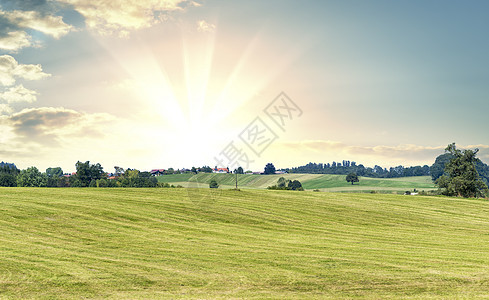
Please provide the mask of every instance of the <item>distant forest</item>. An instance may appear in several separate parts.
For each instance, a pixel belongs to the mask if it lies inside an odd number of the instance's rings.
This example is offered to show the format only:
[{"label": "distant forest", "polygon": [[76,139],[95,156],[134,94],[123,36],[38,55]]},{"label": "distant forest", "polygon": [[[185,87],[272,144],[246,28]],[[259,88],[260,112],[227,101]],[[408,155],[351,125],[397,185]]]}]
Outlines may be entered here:
[{"label": "distant forest", "polygon": [[[377,165],[373,167],[366,167],[353,161],[343,160],[342,162],[322,163],[313,163],[311,162],[303,166],[284,169],[282,170],[291,173],[325,174],[346,175],[353,172],[360,176],[378,178],[394,178],[416,176],[431,176],[434,181],[444,174],[445,165],[452,159],[451,154],[446,153],[437,157],[432,166],[425,165],[423,166],[415,166],[405,167],[401,165],[395,167],[383,168]],[[476,161],[476,168],[480,176],[485,183],[489,185],[489,166],[477,158]]]},{"label": "distant forest", "polygon": [[422,166],[405,167],[401,165],[396,167],[387,168],[383,168],[377,165],[373,167],[366,167],[362,164],[358,164],[353,161],[343,160],[342,162],[322,163],[313,163],[311,162],[303,166],[290,168],[283,170],[292,173],[326,174],[346,175],[353,172],[359,176],[379,178],[393,178],[413,176],[426,176],[430,175],[430,166],[426,165]]}]

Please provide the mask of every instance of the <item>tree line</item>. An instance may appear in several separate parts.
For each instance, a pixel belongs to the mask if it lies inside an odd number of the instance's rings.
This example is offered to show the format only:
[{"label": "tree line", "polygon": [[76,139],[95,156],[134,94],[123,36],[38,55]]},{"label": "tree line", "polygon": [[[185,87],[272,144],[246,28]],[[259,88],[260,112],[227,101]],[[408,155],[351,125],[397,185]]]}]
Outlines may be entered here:
[{"label": "tree line", "polygon": [[125,170],[119,167],[115,167],[115,173],[110,175],[103,170],[103,167],[98,163],[92,165],[89,161],[83,162],[78,161],[75,165],[76,167],[76,173],[69,175],[65,175],[60,167],[48,168],[45,173],[40,171],[35,167],[31,167],[24,170],[20,170],[13,164],[3,164],[0,168],[0,186],[9,187],[106,187],[171,187],[170,185],[158,182],[157,177],[151,176],[151,172],[142,172],[138,170],[129,168]]},{"label": "tree line", "polygon": [[343,162],[321,163],[313,163],[311,162],[303,166],[283,169],[289,173],[327,174],[345,175],[353,173],[363,177],[384,178],[394,178],[416,176],[426,176],[430,175],[430,169],[429,165],[405,167],[401,165],[395,167],[383,168],[377,165],[373,167],[366,167],[362,164],[358,164],[353,161],[343,160]]}]

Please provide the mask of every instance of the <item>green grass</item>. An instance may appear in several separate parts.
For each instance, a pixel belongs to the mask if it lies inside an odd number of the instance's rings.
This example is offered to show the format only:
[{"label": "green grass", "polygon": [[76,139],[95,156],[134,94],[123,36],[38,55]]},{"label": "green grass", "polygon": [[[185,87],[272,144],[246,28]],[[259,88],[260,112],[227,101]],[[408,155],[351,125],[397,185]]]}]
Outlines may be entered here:
[{"label": "green grass", "polygon": [[[360,182],[353,185],[345,181],[346,175],[314,174],[293,174],[271,175],[264,175],[244,174],[239,176],[239,187],[244,188],[263,189],[276,184],[280,176],[290,180],[299,180],[305,189],[318,189],[324,191],[340,192],[367,191],[394,191],[421,190],[433,190],[435,187],[430,176],[425,176],[382,179],[376,178],[360,177]],[[205,187],[210,181],[214,179],[222,186],[228,188],[235,186],[235,174],[220,174],[200,173],[194,176],[190,174],[166,175],[157,177],[160,182],[167,182],[175,185],[179,184],[185,187],[192,186],[190,187],[198,186],[196,183],[202,183],[200,186]]]},{"label": "green grass", "polygon": [[369,298],[373,299],[398,298],[489,298],[489,209],[487,201],[436,197],[254,190],[140,189],[65,189],[1,188],[0,193],[0,298],[103,298],[126,299],[149,298]]}]

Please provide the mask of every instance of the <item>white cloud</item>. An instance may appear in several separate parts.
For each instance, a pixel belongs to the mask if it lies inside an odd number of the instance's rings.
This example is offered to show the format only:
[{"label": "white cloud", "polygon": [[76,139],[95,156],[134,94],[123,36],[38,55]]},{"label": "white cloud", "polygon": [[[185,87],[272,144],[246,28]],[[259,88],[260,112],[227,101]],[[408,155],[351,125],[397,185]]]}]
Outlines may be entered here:
[{"label": "white cloud", "polygon": [[22,31],[12,31],[4,33],[4,36],[0,36],[0,49],[2,49],[14,52],[25,47],[31,46],[31,41],[30,37],[26,32]]},{"label": "white cloud", "polygon": [[0,103],[0,116],[3,115],[8,115],[12,113],[13,111],[12,109],[8,104]]},{"label": "white cloud", "polygon": [[22,102],[31,103],[36,101],[38,93],[35,91],[27,89],[20,84],[20,85],[15,86],[8,89],[4,92],[0,92],[0,98],[10,104]]},{"label": "white cloud", "polygon": [[88,28],[96,31],[102,35],[107,35],[116,34],[122,37],[128,35],[131,31],[149,27],[159,22],[163,19],[162,15],[169,12],[182,10],[186,7],[191,6],[198,6],[198,3],[186,0],[135,0],[117,1],[95,0],[90,1],[84,0],[59,0],[59,2],[71,4],[75,10],[85,17],[85,22]]},{"label": "white cloud", "polygon": [[200,32],[212,32],[215,30],[216,26],[213,24],[209,23],[204,20],[202,20],[197,22],[197,30]]},{"label": "white cloud", "polygon": [[51,75],[43,72],[41,65],[37,64],[36,65],[30,64],[19,64],[12,56],[8,55],[2,55],[0,58],[0,86],[10,86],[15,84],[16,78],[19,78],[27,80],[39,80],[51,76]]},{"label": "white cloud", "polygon": [[67,34],[72,29],[72,25],[65,24],[61,16],[57,16],[46,14],[42,14],[37,11],[20,10],[6,11],[0,10],[0,49],[2,49],[15,52],[25,47],[35,46],[30,35],[27,32],[27,30],[34,30],[53,37],[53,38],[57,39]]}]

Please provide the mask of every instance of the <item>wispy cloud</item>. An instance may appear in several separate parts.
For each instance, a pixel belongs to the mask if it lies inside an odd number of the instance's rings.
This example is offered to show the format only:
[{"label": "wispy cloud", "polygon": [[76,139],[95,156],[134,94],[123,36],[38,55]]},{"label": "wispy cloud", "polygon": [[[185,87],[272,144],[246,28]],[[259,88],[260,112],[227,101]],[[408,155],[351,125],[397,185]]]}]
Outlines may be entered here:
[{"label": "wispy cloud", "polygon": [[5,160],[14,161],[22,168],[34,165],[46,168],[52,163],[59,165],[72,166],[76,160],[90,159],[90,157],[98,157],[99,153],[110,153],[116,142],[124,139],[118,134],[124,123],[117,120],[114,116],[104,113],[86,113],[60,107],[41,107],[27,109],[8,115],[0,116],[0,154]]},{"label": "wispy cloud", "polygon": [[82,0],[59,0],[59,2],[69,4],[85,18],[86,26],[102,35],[110,35],[115,34],[121,37],[129,35],[131,31],[149,27],[165,19],[165,14],[174,11],[180,11],[191,6],[198,6],[198,3],[186,0],[135,0],[117,1],[95,0],[90,1]]},{"label": "wispy cloud", "polygon": [[[286,149],[293,150],[297,152],[306,154],[311,153],[312,157],[322,156],[323,161],[317,162],[329,161],[333,157],[345,159],[353,159],[357,160],[361,163],[367,163],[372,162],[380,165],[387,166],[398,164],[429,164],[433,162],[437,156],[443,153],[447,145],[429,146],[425,146],[410,144],[405,144],[392,146],[386,145],[366,146],[350,145],[342,142],[325,140],[307,140],[296,142],[282,142],[281,145]],[[477,148],[480,150],[479,157],[483,159],[489,158],[489,145],[456,145],[461,149],[472,149]]]},{"label": "wispy cloud", "polygon": [[212,32],[215,30],[216,26],[213,24],[206,22],[208,21],[202,20],[197,22],[197,30],[200,32]]},{"label": "wispy cloud", "polygon": [[18,140],[26,142],[35,142],[44,146],[53,146],[53,143],[57,143],[67,138],[77,138],[86,136],[88,134],[93,137],[101,137],[104,135],[101,129],[114,119],[114,117],[106,113],[90,114],[82,113],[77,111],[63,108],[42,107],[38,108],[25,109],[17,113],[2,118],[2,125],[8,126],[15,135]]}]

